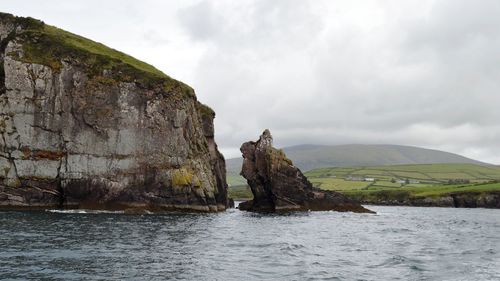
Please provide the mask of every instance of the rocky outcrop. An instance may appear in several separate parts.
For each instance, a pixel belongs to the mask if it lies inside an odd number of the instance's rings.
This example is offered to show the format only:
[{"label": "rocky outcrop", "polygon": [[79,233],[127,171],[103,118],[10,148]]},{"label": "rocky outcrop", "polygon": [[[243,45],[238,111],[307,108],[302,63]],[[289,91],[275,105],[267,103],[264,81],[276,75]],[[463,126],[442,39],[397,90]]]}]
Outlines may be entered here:
[{"label": "rocky outcrop", "polygon": [[0,207],[42,208],[49,207],[172,210],[191,210],[207,212],[224,210],[228,205],[224,158],[218,150],[214,138],[213,119],[216,115],[210,108],[198,102],[193,90],[188,86],[167,76],[151,66],[97,43],[29,18],[21,18],[6,14],[0,15]]},{"label": "rocky outcrop", "polygon": [[454,192],[438,196],[418,197],[413,197],[409,192],[401,193],[401,195],[395,198],[394,196],[387,196],[388,192],[374,192],[369,196],[353,196],[361,202],[365,204],[396,206],[407,206],[430,207],[443,207],[466,208],[491,208],[500,209],[500,192],[496,191],[472,192]]},{"label": "rocky outcrop", "polygon": [[243,144],[240,149],[243,155],[243,161],[241,175],[246,178],[254,196],[253,200],[243,202],[238,206],[242,210],[268,212],[276,212],[300,210],[312,210],[316,211],[327,210],[361,212],[371,212],[355,201],[347,198],[339,193],[331,191],[326,191],[315,188],[311,184],[298,168],[297,169],[281,150],[275,149],[272,145],[273,140],[269,131],[265,130],[257,142],[250,141]]}]

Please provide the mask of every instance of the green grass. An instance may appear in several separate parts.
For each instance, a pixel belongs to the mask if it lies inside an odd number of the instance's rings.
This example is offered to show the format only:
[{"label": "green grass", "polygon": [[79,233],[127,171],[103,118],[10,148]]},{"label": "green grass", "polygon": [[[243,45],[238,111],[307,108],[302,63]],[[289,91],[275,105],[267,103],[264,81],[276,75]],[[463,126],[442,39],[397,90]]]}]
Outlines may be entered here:
[{"label": "green grass", "polygon": [[417,197],[424,197],[431,196],[429,197],[441,196],[445,194],[467,192],[475,192],[479,193],[481,192],[500,191],[500,183],[483,183],[481,184],[455,185],[438,185],[427,187],[409,187],[404,189],[410,192]]},{"label": "green grass", "polygon": [[367,177],[372,177],[378,180],[386,181],[391,179],[400,180],[410,179],[419,181],[423,183],[436,183],[445,182],[451,179],[467,179],[471,181],[483,182],[493,180],[500,180],[500,168],[492,166],[484,166],[472,164],[420,164],[416,165],[398,165],[386,166],[338,168],[327,168],[315,169],[304,173],[310,180],[315,179],[326,179],[334,176],[337,178],[346,178],[350,176]]},{"label": "green grass", "polygon": [[97,42],[85,38],[50,25],[44,25],[41,32],[51,37],[56,41],[64,43],[66,45],[91,53],[108,57],[109,58],[117,60],[127,64],[139,70],[156,75],[159,77],[167,77],[164,73],[152,66],[135,58]]},{"label": "green grass", "polygon": [[420,183],[416,184],[405,184],[404,186],[405,188],[412,187],[430,187],[436,185],[435,183],[431,183],[425,184]]},{"label": "green grass", "polygon": [[377,181],[371,186],[384,187],[396,187],[398,188],[402,186],[402,184],[400,183],[394,182],[394,183],[390,181],[379,181],[381,180]]},{"label": "green grass", "polygon": [[310,182],[316,187],[326,190],[335,190],[339,191],[348,190],[354,190],[363,189],[367,187],[370,183],[369,182],[353,181],[346,181],[342,179],[332,178],[309,178]]},{"label": "green grass", "polygon": [[226,177],[227,181],[229,186],[242,186],[247,184],[247,180],[242,177],[238,175],[234,174],[232,174],[228,173]]},{"label": "green grass", "polygon": [[228,196],[236,200],[246,200],[254,198],[250,189],[247,185],[242,185],[240,186],[233,186],[229,187],[228,192]]}]

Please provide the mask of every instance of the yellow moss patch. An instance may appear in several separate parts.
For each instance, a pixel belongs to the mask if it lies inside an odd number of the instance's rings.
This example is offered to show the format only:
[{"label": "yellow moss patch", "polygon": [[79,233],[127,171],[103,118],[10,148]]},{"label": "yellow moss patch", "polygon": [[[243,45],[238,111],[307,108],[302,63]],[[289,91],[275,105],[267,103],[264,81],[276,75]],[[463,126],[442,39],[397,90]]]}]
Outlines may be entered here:
[{"label": "yellow moss patch", "polygon": [[6,123],[4,119],[0,119],[0,132],[5,132],[6,127]]},{"label": "yellow moss patch", "polygon": [[20,187],[21,185],[21,181],[17,178],[12,178],[7,180],[7,185],[10,187]]},{"label": "yellow moss patch", "polygon": [[185,168],[181,168],[173,171],[172,176],[172,186],[185,186],[190,185],[193,183],[193,179],[194,177],[193,172]]},{"label": "yellow moss patch", "polygon": [[293,165],[292,161],[286,157],[286,156],[283,150],[270,147],[266,149],[266,156],[268,160],[271,164],[271,167],[278,167],[284,162],[288,164],[289,165]]},{"label": "yellow moss patch", "polygon": [[96,76],[91,80],[88,82],[89,86],[93,86],[98,87],[101,85],[113,86],[118,84],[118,81],[110,77],[100,76]]},{"label": "yellow moss patch", "polygon": [[203,117],[212,118],[212,120],[215,116],[215,112],[208,106],[199,102],[195,104],[197,105],[196,106],[198,111],[201,115]]}]

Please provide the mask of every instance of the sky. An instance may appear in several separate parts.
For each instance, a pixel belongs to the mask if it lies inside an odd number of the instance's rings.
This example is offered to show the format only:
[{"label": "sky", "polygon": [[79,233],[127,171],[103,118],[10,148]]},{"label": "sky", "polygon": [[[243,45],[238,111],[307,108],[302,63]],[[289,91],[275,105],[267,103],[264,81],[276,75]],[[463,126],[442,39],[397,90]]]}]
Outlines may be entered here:
[{"label": "sky", "polygon": [[151,0],[86,0],[82,1],[52,0],[0,0],[0,11],[37,18],[47,23],[100,42],[150,63],[170,76],[188,84],[195,89],[198,99],[216,110],[216,141],[227,158],[238,157],[241,143],[256,139],[265,128],[270,128],[277,147],[303,144],[392,144],[409,145],[448,151],[486,162],[500,164],[500,15],[500,0],[446,0],[343,1],[333,0],[240,0],[236,1],[212,0],[155,1]]}]

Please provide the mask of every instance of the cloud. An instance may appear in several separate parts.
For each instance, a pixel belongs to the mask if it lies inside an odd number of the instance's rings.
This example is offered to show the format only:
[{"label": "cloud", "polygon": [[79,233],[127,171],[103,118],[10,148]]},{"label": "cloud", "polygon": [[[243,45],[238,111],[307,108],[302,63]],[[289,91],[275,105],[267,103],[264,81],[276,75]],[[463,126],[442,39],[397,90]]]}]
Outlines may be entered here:
[{"label": "cloud", "polygon": [[3,3],[8,11],[43,19],[47,22],[100,41],[153,64],[168,74],[195,87],[199,99],[216,110],[216,139],[226,156],[238,156],[241,142],[256,138],[264,128],[270,128],[278,146],[306,143],[329,144],[356,143],[387,143],[413,145],[450,151],[488,162],[500,163],[500,127],[497,122],[500,118],[498,107],[500,103],[500,28],[500,3],[494,0],[474,1],[461,0],[357,1],[248,0],[232,1],[225,0],[215,1],[194,0],[178,2],[162,1],[71,1],[48,0],[43,3],[36,1],[14,1]]},{"label": "cloud", "polygon": [[[218,30],[209,36],[197,37],[196,31],[190,33],[194,40],[203,40],[210,48],[200,60],[196,78],[199,88],[209,93],[216,102],[212,103],[223,120],[218,119],[218,141],[233,155],[237,154],[236,149],[243,140],[255,138],[263,128],[271,128],[278,144],[283,146],[304,143],[338,144],[343,143],[397,143],[443,149],[498,163],[500,159],[495,153],[500,147],[495,141],[500,135],[500,130],[495,124],[500,114],[495,108],[500,104],[498,70],[498,20],[495,16],[499,5],[495,2],[473,3],[466,1],[418,1],[402,7],[401,2],[365,2],[367,6],[338,2],[300,1],[300,5],[286,1],[272,5],[252,0],[253,7],[241,10],[235,9],[230,12],[207,6],[214,2],[202,2],[192,8],[201,8],[214,14],[204,15],[211,30]],[[244,19],[246,29],[232,22],[225,14]],[[205,25],[201,17],[200,22],[189,26]],[[485,142],[489,142],[489,148],[484,147]]]}]

